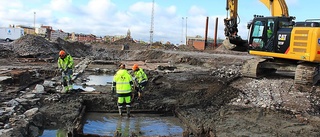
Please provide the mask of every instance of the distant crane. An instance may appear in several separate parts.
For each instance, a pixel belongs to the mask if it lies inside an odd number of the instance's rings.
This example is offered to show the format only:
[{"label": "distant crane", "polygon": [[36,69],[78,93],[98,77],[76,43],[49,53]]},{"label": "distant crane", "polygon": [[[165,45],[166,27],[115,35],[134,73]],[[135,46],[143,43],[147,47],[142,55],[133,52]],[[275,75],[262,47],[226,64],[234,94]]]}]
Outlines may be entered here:
[{"label": "distant crane", "polygon": [[150,35],[150,48],[152,46],[153,42],[153,36],[154,22],[154,0],[153,0],[152,5],[151,21]]}]

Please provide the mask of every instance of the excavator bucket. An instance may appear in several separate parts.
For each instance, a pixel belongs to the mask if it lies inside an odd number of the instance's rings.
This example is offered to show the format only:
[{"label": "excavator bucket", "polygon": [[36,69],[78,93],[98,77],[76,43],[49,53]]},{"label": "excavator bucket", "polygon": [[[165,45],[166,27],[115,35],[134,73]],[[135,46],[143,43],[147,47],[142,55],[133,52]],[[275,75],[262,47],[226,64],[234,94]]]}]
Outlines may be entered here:
[{"label": "excavator bucket", "polygon": [[247,52],[248,50],[248,43],[247,41],[240,38],[236,39],[232,38],[231,40],[229,37],[225,37],[227,38],[223,41],[222,46],[224,46],[225,49],[234,51]]},{"label": "excavator bucket", "polygon": [[237,46],[234,44],[230,43],[230,41],[228,37],[223,41],[222,45],[228,50],[232,50]]}]

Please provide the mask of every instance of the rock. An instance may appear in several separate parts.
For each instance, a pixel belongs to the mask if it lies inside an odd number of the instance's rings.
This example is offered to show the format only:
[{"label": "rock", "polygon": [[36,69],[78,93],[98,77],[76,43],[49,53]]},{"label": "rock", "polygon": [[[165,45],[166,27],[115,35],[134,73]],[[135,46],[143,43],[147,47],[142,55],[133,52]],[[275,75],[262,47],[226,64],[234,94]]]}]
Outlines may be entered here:
[{"label": "rock", "polygon": [[55,85],[56,83],[52,81],[46,80],[45,80],[43,84],[44,87],[52,87],[50,88],[55,87]]},{"label": "rock", "polygon": [[37,94],[35,94],[31,93],[27,94],[21,97],[27,99],[31,99],[35,97],[36,95]]},{"label": "rock", "polygon": [[7,101],[7,106],[10,107],[19,105],[19,102],[14,99],[10,100],[8,103]]},{"label": "rock", "polygon": [[35,93],[45,93],[44,88],[44,86],[39,84],[38,83],[33,91]]},{"label": "rock", "polygon": [[38,135],[39,137],[39,128],[31,125],[30,127],[29,125],[29,130],[31,134],[31,136],[37,137]]},{"label": "rock", "polygon": [[0,135],[1,137],[5,137],[11,135],[11,133],[13,130],[13,128],[9,128],[11,129],[0,129]]},{"label": "rock", "polygon": [[4,129],[8,129],[11,128],[10,123],[9,125],[8,123],[4,125]]},{"label": "rock", "polygon": [[37,113],[39,109],[37,108],[33,108],[28,110],[23,114],[27,116],[25,117],[31,117],[32,116],[36,113]]}]

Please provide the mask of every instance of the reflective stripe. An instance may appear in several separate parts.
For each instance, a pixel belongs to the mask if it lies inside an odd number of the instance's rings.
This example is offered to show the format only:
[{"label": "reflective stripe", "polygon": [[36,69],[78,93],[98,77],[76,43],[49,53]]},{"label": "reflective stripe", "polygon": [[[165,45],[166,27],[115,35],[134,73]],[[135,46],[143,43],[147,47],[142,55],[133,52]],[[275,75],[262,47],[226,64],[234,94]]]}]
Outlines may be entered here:
[{"label": "reflective stripe", "polygon": [[118,70],[114,77],[113,82],[115,82],[116,89],[116,93],[120,94],[124,94],[129,93],[131,92],[131,88],[130,81],[132,81],[132,77],[131,76],[128,72],[128,71],[124,69],[119,69],[121,70]]},{"label": "reflective stripe", "polygon": [[130,84],[130,82],[116,82],[116,84]]},{"label": "reflective stripe", "polygon": [[130,90],[117,90],[117,93],[120,94],[130,93],[132,91]]}]

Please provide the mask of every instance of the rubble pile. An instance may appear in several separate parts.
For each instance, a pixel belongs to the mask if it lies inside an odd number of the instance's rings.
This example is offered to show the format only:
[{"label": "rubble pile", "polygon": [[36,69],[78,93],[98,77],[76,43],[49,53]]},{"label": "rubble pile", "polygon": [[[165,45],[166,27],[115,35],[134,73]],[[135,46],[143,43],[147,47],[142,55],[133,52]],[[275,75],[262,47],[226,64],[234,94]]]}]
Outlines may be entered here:
[{"label": "rubble pile", "polygon": [[211,75],[217,77],[230,79],[231,78],[239,77],[241,74],[240,72],[241,66],[237,65],[233,65],[226,67],[227,66],[222,66],[224,67],[214,69],[211,73]]},{"label": "rubble pile", "polygon": [[[49,41],[46,39],[42,37],[33,35],[26,35],[8,44],[3,44],[3,46],[0,46],[1,51],[5,51],[9,53],[14,53],[13,55],[18,56],[16,57],[37,58],[56,58],[59,51],[63,49],[64,50],[68,53],[75,57],[81,57],[90,55],[92,51],[91,50],[91,46],[89,46],[79,42],[69,42],[58,38],[58,40],[54,42]],[[5,54],[1,56],[7,56],[9,55]]]},{"label": "rubble pile", "polygon": [[0,44],[0,57],[3,58],[13,57],[17,56],[16,53],[15,54],[12,50],[12,47],[7,45],[8,44]]},{"label": "rubble pile", "polygon": [[9,44],[10,47],[11,45],[13,52],[14,52],[20,57],[45,57],[47,58],[57,56],[55,55],[59,52],[59,48],[58,45],[54,44],[42,37],[33,35],[26,35]]},{"label": "rubble pile", "polygon": [[179,45],[181,46],[177,46],[177,49],[181,51],[197,51],[197,49],[192,46],[188,45]]},{"label": "rubble pile", "polygon": [[113,44],[121,44],[119,45],[123,44],[127,44],[136,43],[132,38],[125,37],[127,38],[124,38],[114,41]]},{"label": "rubble pile", "polygon": [[301,92],[295,88],[292,79],[283,79],[279,78],[273,79],[268,78],[256,79],[252,80],[248,78],[241,78],[243,79],[232,84],[233,87],[236,87],[242,91],[237,98],[233,100],[232,104],[240,106],[251,107],[258,107],[270,109],[275,110],[285,110],[297,114],[307,112],[311,114],[319,114],[320,109],[316,109],[320,104],[318,101],[319,100],[319,96],[315,94],[317,92],[312,93],[308,92]]},{"label": "rubble pile", "polygon": [[66,52],[70,54],[74,57],[84,57],[92,55],[92,46],[90,45],[86,45],[83,43],[76,41],[72,42],[66,41],[60,38],[59,37],[56,41],[57,47],[58,45],[59,49],[62,49],[66,51]]}]

